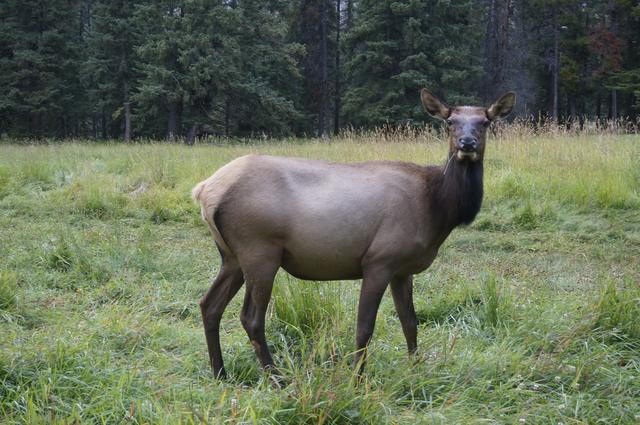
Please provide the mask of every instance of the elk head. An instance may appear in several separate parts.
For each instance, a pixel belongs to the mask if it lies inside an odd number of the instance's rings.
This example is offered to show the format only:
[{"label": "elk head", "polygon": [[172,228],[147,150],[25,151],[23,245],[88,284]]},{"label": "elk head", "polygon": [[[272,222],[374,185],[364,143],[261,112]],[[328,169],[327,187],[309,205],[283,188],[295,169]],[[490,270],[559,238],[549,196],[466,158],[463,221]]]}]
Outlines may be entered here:
[{"label": "elk head", "polygon": [[467,106],[449,107],[426,89],[422,89],[421,94],[422,103],[426,111],[435,118],[444,120],[448,126],[449,144],[449,156],[455,155],[456,160],[474,162],[483,160],[485,146],[486,132],[489,126],[494,120],[506,117],[511,111],[515,104],[515,93],[508,92],[502,96],[488,108]]}]

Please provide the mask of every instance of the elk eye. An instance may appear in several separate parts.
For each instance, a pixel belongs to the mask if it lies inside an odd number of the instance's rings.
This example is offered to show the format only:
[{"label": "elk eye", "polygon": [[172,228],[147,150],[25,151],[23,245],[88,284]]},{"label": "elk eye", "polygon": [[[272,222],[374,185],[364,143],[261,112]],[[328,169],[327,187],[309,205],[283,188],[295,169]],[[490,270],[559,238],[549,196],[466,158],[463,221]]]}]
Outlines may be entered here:
[{"label": "elk eye", "polygon": [[487,120],[483,121],[482,125],[485,127],[488,127],[491,123],[491,121],[490,120]]},{"label": "elk eye", "polygon": [[451,119],[447,119],[446,122],[448,126],[449,124],[449,126],[453,125],[453,121]]}]

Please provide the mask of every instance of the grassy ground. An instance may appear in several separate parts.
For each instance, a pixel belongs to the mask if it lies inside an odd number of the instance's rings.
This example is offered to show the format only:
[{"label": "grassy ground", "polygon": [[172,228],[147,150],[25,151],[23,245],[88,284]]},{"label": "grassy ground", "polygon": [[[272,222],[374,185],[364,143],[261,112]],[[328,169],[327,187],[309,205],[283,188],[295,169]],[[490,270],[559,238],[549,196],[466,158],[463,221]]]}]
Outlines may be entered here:
[{"label": "grassy ground", "polygon": [[230,160],[248,151],[346,161],[373,159],[400,159],[423,163],[443,163],[447,147],[429,136],[373,142],[367,138],[341,140],[330,144],[287,142],[238,146],[113,145],[84,143],[42,146],[0,145],[0,422],[5,423],[201,423],[525,423],[529,424],[638,423],[640,414],[640,136],[546,134],[532,138],[510,133],[489,142],[486,164],[485,203],[474,225],[454,230],[431,268],[415,278],[415,298],[420,321],[417,358],[408,359],[400,326],[388,295],[381,306],[364,384],[354,387],[351,368],[358,282],[303,282],[279,273],[268,319],[267,337],[289,385],[275,390],[261,371],[239,321],[240,293],[223,317],[222,344],[230,381],[218,382],[211,378],[198,304],[220,262],[196,206],[189,200],[190,187]]}]

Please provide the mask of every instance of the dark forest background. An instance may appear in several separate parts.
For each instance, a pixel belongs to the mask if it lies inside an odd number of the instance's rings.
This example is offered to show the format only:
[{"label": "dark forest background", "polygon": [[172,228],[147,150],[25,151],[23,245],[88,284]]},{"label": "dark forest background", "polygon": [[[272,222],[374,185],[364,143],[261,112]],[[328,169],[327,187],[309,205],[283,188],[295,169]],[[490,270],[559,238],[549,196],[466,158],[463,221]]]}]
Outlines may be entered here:
[{"label": "dark forest background", "polygon": [[371,128],[386,125],[421,125],[427,120],[419,102],[419,89],[426,86],[452,104],[489,102],[504,91],[515,90],[519,97],[516,114],[537,121],[542,117],[563,122],[617,118],[638,120],[640,115],[640,0],[297,0],[293,1],[267,0],[156,0],[1,0],[0,5],[0,134],[12,137],[94,138],[99,139],[180,138],[202,134],[238,137],[300,135],[327,137],[345,128]]}]

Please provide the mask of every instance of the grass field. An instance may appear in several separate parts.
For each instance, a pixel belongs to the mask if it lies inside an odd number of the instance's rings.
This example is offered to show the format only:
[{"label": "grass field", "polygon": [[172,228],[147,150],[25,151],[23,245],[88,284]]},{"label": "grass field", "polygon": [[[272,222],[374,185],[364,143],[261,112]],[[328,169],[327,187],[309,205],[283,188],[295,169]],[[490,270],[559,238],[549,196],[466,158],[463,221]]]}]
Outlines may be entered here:
[{"label": "grass field", "polygon": [[276,390],[261,370],[239,320],[242,293],[233,300],[223,319],[221,335],[229,381],[214,381],[210,373],[198,303],[219,267],[219,259],[197,208],[188,197],[192,186],[235,157],[251,152],[340,160],[397,159],[425,163],[444,163],[446,146],[429,135],[380,141],[373,137],[347,138],[330,143],[289,141],[235,145],[185,147],[165,144],[136,145],[76,143],[31,146],[0,144],[0,423],[388,423],[627,424],[640,422],[640,136],[548,133],[536,136],[507,131],[489,142],[486,160],[484,205],[474,224],[454,230],[431,268],[415,278],[415,300],[420,321],[417,356],[410,360],[390,295],[384,295],[363,384],[355,386],[351,369],[358,282],[302,282],[280,272],[267,320],[267,335],[276,362],[289,385]]}]

